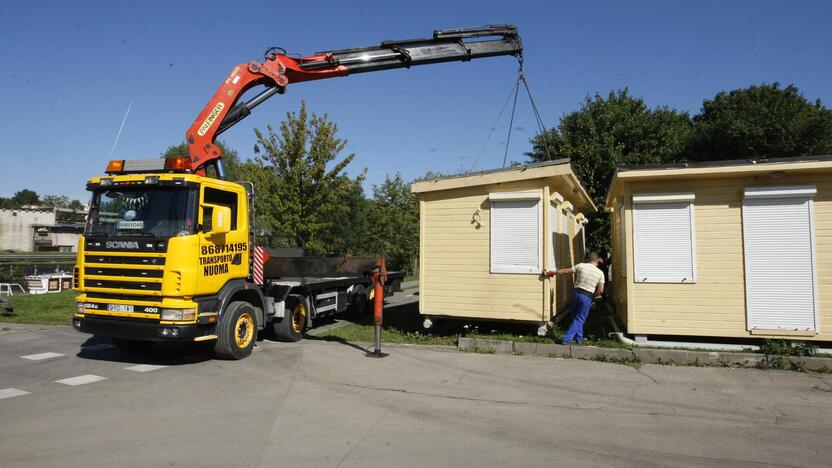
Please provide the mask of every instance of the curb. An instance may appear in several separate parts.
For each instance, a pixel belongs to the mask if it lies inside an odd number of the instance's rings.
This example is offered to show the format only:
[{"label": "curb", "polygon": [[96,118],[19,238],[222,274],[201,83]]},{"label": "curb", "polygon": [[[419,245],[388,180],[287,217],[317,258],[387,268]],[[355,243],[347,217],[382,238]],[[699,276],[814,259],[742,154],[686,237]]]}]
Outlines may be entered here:
[{"label": "curb", "polygon": [[832,358],[779,356],[740,352],[691,351],[685,350],[646,348],[606,348],[591,346],[577,346],[541,343],[515,342],[511,341],[477,338],[459,337],[457,351],[491,354],[511,354],[569,358],[593,360],[605,362],[641,363],[654,364],[779,369],[832,373]]}]

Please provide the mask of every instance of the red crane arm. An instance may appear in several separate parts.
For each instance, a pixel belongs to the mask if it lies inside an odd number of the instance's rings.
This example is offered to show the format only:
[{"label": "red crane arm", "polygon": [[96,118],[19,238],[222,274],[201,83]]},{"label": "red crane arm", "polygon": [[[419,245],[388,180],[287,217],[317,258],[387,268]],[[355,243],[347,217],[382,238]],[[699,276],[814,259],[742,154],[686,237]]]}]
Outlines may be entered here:
[{"label": "red crane arm", "polygon": [[286,84],[347,75],[346,67],[340,66],[329,69],[304,71],[299,66],[300,60],[309,60],[319,56],[307,57],[299,60],[281,54],[272,55],[261,63],[254,61],[247,64],[238,64],[232,70],[197,117],[186,134],[191,160],[192,170],[204,174],[204,169],[210,162],[218,160],[221,156],[221,149],[214,144],[217,135],[247,115],[251,106],[247,110],[244,115],[238,115],[231,125],[222,125],[244,93],[257,85],[264,85],[281,93]]},{"label": "red crane arm", "polygon": [[[250,114],[251,110],[275,94],[282,94],[288,84],[342,76],[359,73],[453,61],[468,61],[472,59],[505,55],[522,56],[522,44],[515,27],[508,25],[491,25],[479,28],[436,30],[431,38],[399,41],[385,41],[378,46],[316,53],[310,56],[299,58],[290,57],[283,53],[267,53],[265,59],[235,66],[200,113],[186,134],[193,172],[205,175],[205,168],[212,164],[216,165],[218,178],[224,177],[221,161],[222,152],[214,143],[217,136]],[[266,89],[247,102],[239,102],[245,92],[258,85],[265,85]]]}]

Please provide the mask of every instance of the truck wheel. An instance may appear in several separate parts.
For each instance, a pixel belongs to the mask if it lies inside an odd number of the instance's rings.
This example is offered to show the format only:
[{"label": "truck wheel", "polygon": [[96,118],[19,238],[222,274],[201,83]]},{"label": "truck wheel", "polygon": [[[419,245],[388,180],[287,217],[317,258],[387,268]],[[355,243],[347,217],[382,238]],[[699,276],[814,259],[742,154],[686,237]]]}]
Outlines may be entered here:
[{"label": "truck wheel", "polygon": [[222,314],[216,328],[217,340],[214,346],[214,351],[217,356],[224,359],[238,360],[247,357],[251,354],[255,344],[257,331],[255,308],[250,304],[242,301],[235,301],[230,303]]},{"label": "truck wheel", "polygon": [[113,343],[120,351],[127,353],[142,353],[150,351],[154,346],[156,342],[150,341],[136,340],[132,339],[112,338]]},{"label": "truck wheel", "polygon": [[286,300],[286,310],[283,318],[275,322],[273,326],[276,337],[279,341],[294,342],[300,341],[303,337],[303,333],[306,328],[308,321],[309,311],[306,300],[303,296],[297,295],[290,295]]},{"label": "truck wheel", "polygon": [[368,301],[366,292],[362,286],[356,286],[350,297],[350,304],[345,313],[345,318],[357,320],[368,312]]}]

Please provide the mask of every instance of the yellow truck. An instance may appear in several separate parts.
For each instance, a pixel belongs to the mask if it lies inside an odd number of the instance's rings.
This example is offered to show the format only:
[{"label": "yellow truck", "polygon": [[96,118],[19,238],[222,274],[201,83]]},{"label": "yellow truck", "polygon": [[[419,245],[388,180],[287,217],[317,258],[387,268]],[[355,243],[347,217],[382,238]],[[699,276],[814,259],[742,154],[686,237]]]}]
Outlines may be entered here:
[{"label": "yellow truck", "polygon": [[[84,234],[79,243],[73,283],[80,292],[72,325],[79,331],[112,338],[116,346],[127,351],[144,351],[160,341],[213,341],[216,355],[239,360],[251,354],[258,332],[270,325],[280,340],[299,341],[312,319],[349,310],[362,310],[370,297],[374,259],[271,258],[267,250],[255,245],[252,206],[255,189],[251,184],[225,181],[220,148],[214,144],[216,137],[249,114],[253,108],[275,94],[283,93],[287,84],[366,72],[504,55],[520,56],[523,48],[514,26],[494,25],[481,28],[437,30],[431,38],[384,42],[379,46],[317,53],[303,58],[289,57],[282,49],[270,48],[263,60],[235,66],[186,133],[190,157],[184,158],[109,161],[105,176],[91,178],[86,185],[93,197]],[[399,273],[389,273],[386,288],[394,291],[403,276]],[[266,88],[247,102],[239,101],[244,92],[261,85]]]}]

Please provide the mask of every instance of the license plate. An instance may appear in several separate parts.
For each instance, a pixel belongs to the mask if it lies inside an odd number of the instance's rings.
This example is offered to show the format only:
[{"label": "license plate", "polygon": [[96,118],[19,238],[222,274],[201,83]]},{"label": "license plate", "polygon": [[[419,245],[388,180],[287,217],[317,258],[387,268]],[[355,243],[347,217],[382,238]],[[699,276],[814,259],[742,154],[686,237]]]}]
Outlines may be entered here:
[{"label": "license plate", "polygon": [[133,312],[134,310],[134,306],[132,305],[112,304],[108,304],[107,306],[107,310],[109,311],[120,312]]}]

